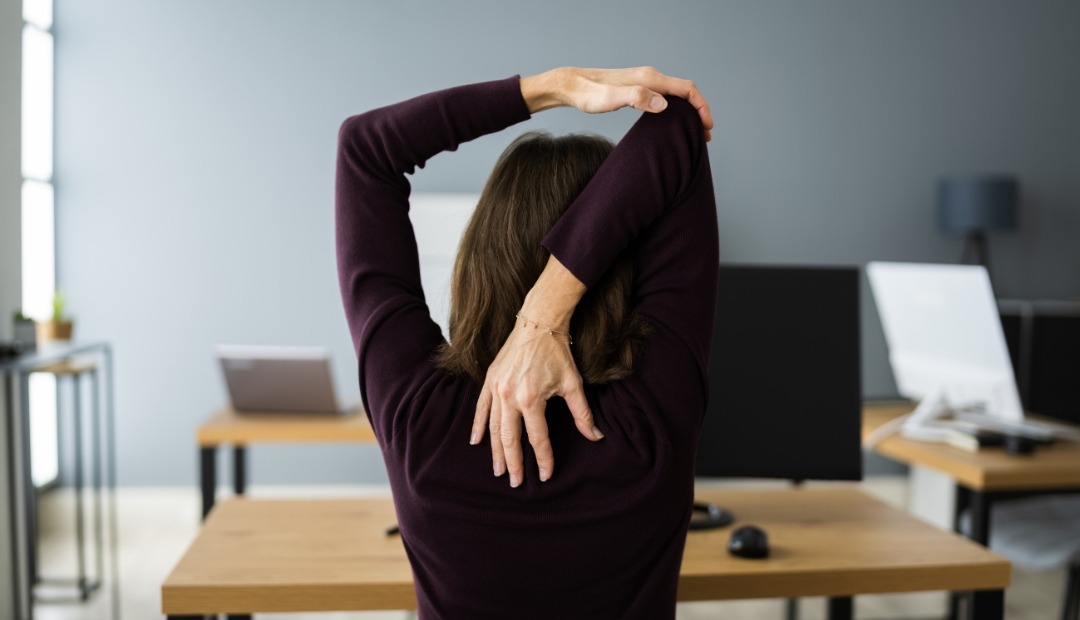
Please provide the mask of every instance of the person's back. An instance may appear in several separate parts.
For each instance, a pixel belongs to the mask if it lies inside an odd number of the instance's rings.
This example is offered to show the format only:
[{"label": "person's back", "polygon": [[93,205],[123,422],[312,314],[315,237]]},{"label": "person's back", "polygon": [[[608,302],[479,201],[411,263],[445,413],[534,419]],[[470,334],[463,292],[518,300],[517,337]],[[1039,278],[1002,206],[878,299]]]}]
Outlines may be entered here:
[{"label": "person's back", "polygon": [[[560,465],[546,482],[532,466],[515,489],[492,473],[491,452],[469,443],[475,407],[484,385],[476,377],[448,371],[436,358],[446,346],[438,327],[431,320],[420,289],[417,250],[407,216],[408,183],[404,176],[439,152],[529,118],[517,78],[444,90],[348,119],[342,127],[338,165],[337,226],[339,273],[347,316],[358,355],[362,395],[385,458],[404,544],[414,570],[421,618],[673,618],[678,575],[692,503],[694,455],[706,397],[706,378],[718,259],[715,210],[704,135],[697,111],[681,99],[671,98],[665,113],[642,116],[543,240],[543,246],[588,288],[596,287],[618,255],[629,246],[635,260],[631,306],[649,332],[633,357],[633,372],[627,378],[585,387],[591,412],[605,438],[597,442],[584,438],[562,399],[547,402],[547,436]],[[532,447],[525,443],[524,463],[535,463]],[[525,318],[512,329],[537,329]]]}]

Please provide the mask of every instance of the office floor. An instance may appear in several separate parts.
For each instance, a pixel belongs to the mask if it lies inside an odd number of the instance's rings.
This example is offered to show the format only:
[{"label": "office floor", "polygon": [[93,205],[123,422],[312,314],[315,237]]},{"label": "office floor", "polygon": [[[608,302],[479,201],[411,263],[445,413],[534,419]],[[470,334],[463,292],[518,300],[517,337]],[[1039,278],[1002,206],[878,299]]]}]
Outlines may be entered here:
[{"label": "office floor", "polygon": [[[160,585],[197,532],[199,508],[198,490],[192,489],[162,488],[122,489],[118,495],[120,573],[123,620],[160,618]],[[41,502],[41,544],[42,576],[49,577],[75,575],[73,497],[63,489],[46,493]],[[1013,585],[1006,594],[1007,620],[1044,620],[1058,617],[1064,581],[1064,571],[1030,572],[1014,570]],[[859,619],[919,620],[943,617],[946,596],[940,592],[898,595],[863,596],[856,599],[856,614]],[[783,617],[784,602],[774,600],[679,604],[677,620],[778,620]],[[98,593],[88,604],[46,603],[37,605],[37,620],[107,620],[107,593]],[[355,487],[276,489],[254,487],[249,493],[261,497],[334,496],[353,497],[366,494],[387,495],[385,488]],[[402,620],[415,617],[402,612],[271,614],[257,616],[280,620]],[[862,484],[870,492],[900,507],[905,503],[906,477],[875,477]],[[824,619],[824,599],[804,599],[801,603],[803,620]],[[63,595],[71,591],[52,588],[43,594]],[[94,566],[92,556],[87,563]]]}]

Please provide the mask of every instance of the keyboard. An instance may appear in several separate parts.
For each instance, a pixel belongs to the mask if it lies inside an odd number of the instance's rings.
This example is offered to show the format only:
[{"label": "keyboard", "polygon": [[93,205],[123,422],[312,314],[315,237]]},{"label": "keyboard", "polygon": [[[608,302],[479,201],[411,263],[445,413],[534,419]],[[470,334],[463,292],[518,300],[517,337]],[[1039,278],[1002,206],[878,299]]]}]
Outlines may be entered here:
[{"label": "keyboard", "polygon": [[964,412],[955,413],[955,419],[972,423],[982,428],[993,430],[1007,434],[1018,435],[1042,442],[1052,441],[1056,439],[1080,439],[1080,429],[1060,424],[1030,420],[1016,421],[1007,420],[982,413]]}]

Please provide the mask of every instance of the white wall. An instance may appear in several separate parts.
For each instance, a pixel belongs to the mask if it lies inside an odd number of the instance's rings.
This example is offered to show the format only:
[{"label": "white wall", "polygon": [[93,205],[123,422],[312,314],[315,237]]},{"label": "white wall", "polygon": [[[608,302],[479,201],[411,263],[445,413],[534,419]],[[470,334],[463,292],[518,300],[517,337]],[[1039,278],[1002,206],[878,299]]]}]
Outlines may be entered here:
[{"label": "white wall", "polygon": [[[226,397],[210,353],[217,341],[331,346],[341,390],[356,395],[355,372],[334,275],[332,216],[334,145],[338,123],[348,115],[434,89],[563,65],[606,66],[649,64],[698,81],[718,120],[711,153],[720,221],[722,258],[726,261],[863,264],[869,260],[954,261],[961,244],[934,229],[933,186],[940,174],[980,171],[1012,171],[1022,178],[1026,194],[1020,233],[990,239],[1000,295],[1012,297],[1080,296],[1080,63],[1080,3],[1061,0],[955,0],[951,2],[749,1],[499,3],[474,1],[396,3],[263,0],[161,2],[60,0],[57,5],[57,173],[59,284],[68,291],[81,336],[110,339],[116,345],[120,481],[125,484],[195,484],[194,428]],[[417,191],[477,193],[503,146],[526,129],[593,130],[617,139],[636,117],[629,112],[599,117],[556,111],[436,158],[413,179]],[[316,450],[293,447],[257,448],[252,454],[255,483],[383,481],[382,461],[374,447],[343,446]],[[865,391],[872,396],[894,392],[875,311],[864,295]]]}]

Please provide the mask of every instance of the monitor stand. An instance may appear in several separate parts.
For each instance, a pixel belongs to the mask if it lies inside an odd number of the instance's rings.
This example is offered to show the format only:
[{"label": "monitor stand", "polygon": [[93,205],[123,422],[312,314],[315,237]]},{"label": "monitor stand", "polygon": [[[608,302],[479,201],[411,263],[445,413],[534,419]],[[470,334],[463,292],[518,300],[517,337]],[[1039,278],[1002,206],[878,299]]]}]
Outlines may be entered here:
[{"label": "monitor stand", "polygon": [[932,391],[904,420],[899,432],[905,437],[925,441],[946,441],[950,430],[932,426],[928,423],[946,416],[954,416],[961,424],[965,423],[1009,435],[1018,435],[1038,442],[1049,443],[1058,438],[1079,438],[1080,433],[1063,425],[1022,419],[1014,420],[1000,417],[984,411],[979,411],[979,407],[967,407],[953,403],[949,403],[943,390]]},{"label": "monitor stand", "polygon": [[929,427],[927,423],[949,415],[953,412],[943,390],[935,389],[922,399],[916,409],[912,411],[904,421],[900,432],[904,437],[926,441],[945,441],[948,433],[945,429]]},{"label": "monitor stand", "polygon": [[[703,530],[724,527],[731,524],[734,520],[734,515],[728,510],[711,503],[697,502],[693,502],[693,514],[689,524],[689,530]],[[696,517],[700,514],[704,514],[704,517]]]}]

